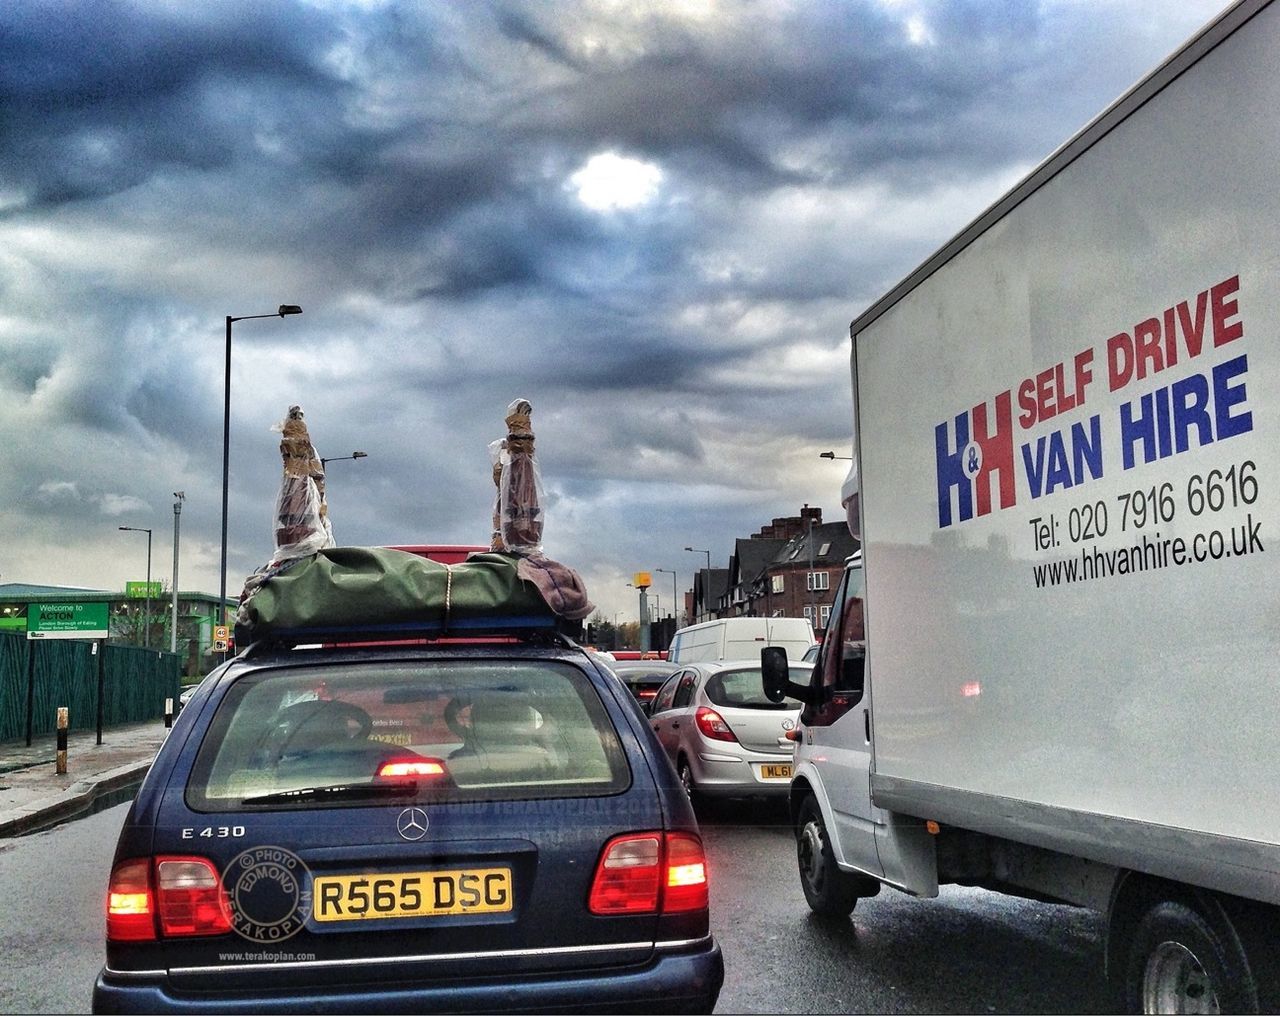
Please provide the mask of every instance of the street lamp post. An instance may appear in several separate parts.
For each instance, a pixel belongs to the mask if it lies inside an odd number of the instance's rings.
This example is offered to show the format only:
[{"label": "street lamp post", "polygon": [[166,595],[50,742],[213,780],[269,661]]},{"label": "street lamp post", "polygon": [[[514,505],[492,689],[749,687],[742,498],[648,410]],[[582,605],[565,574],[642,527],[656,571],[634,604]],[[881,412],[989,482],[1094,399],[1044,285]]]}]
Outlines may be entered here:
[{"label": "street lamp post", "polygon": [[[231,374],[232,325],[235,321],[301,314],[302,308],[296,305],[280,305],[276,314],[236,316],[225,316],[224,419],[223,444],[220,585],[218,608],[218,623],[225,623],[228,515],[229,445]],[[175,540],[175,588],[174,611],[176,627],[176,544]]]},{"label": "street lamp post", "polygon": [[650,648],[651,631],[650,626],[650,617],[647,599],[647,586],[637,586],[639,597],[639,649],[643,652],[647,652]]},{"label": "street lamp post", "polygon": [[331,461],[350,459],[354,460],[367,457],[367,453],[363,451],[355,451],[349,455],[325,458],[320,458],[322,469]]},{"label": "street lamp post", "polygon": [[147,536],[147,562],[145,596],[145,617],[143,633],[144,637],[144,648],[149,647],[149,638],[151,602],[151,591],[152,529],[139,527],[119,526],[119,531],[128,531],[145,532]]},{"label": "street lamp post", "polygon": [[173,571],[171,595],[172,599],[171,634],[170,644],[171,652],[176,654],[177,648],[179,556],[180,536],[180,518],[182,503],[185,498],[184,492],[174,492],[175,501],[173,506],[174,516],[173,563]]},{"label": "street lamp post", "polygon": [[665,573],[671,574],[673,585],[672,610],[678,626],[679,622],[679,612],[677,598],[678,598],[677,585],[677,575],[675,571],[656,567],[655,571]]},{"label": "street lamp post", "polygon": [[627,587],[637,589],[639,596],[639,649],[643,652],[647,652],[650,648],[650,623],[651,619],[649,611],[647,592],[649,587],[645,585],[636,585],[632,583],[627,583]]},{"label": "street lamp post", "polygon": [[[703,606],[706,607],[707,587],[710,581],[711,559],[710,551],[687,546],[683,549],[688,552],[701,553],[705,554],[706,558],[706,568],[707,578],[704,582],[703,595]],[[705,609],[699,613],[698,620],[700,621],[704,620]]]}]

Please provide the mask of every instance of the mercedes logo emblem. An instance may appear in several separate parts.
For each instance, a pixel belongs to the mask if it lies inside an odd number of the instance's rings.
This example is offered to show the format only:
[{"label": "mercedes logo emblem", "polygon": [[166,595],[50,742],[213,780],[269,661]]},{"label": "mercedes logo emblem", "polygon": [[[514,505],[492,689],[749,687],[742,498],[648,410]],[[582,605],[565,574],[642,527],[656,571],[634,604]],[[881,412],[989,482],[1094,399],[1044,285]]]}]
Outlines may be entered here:
[{"label": "mercedes logo emblem", "polygon": [[793,729],[795,725],[794,721],[789,718],[787,718],[782,721],[782,727],[785,731],[789,731]]},{"label": "mercedes logo emblem", "polygon": [[410,807],[403,810],[397,818],[397,829],[402,838],[411,841],[419,840],[426,834],[429,823],[428,816],[423,809],[416,807]]}]

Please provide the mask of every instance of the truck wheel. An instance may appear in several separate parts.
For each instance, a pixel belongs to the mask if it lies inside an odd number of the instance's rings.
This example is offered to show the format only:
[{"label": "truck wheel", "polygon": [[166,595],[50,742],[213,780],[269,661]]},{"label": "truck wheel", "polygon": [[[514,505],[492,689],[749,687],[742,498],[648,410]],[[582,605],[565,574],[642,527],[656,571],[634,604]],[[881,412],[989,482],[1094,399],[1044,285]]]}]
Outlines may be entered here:
[{"label": "truck wheel", "polygon": [[808,795],[800,807],[796,828],[798,865],[801,883],[808,904],[815,913],[829,917],[847,917],[854,909],[859,897],[857,880],[839,869],[835,860],[819,807],[814,797]]},{"label": "truck wheel", "polygon": [[1216,922],[1183,902],[1163,901],[1150,908],[1140,920],[1131,940],[1124,982],[1126,1011],[1134,1013],[1258,1013],[1258,997],[1243,948],[1228,921]]}]

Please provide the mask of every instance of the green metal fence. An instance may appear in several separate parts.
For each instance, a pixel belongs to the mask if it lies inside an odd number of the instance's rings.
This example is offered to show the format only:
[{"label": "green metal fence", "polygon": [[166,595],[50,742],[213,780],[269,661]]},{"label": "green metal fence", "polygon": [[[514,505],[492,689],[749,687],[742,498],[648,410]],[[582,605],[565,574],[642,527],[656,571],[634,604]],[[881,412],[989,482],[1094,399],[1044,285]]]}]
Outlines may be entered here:
[{"label": "green metal fence", "polygon": [[55,727],[56,708],[67,706],[71,729],[96,729],[98,714],[99,670],[101,666],[103,727],[163,717],[165,698],[177,699],[180,689],[179,657],[168,652],[123,645],[104,644],[101,664],[93,642],[69,640],[28,640],[22,635],[0,632],[0,742],[26,736],[30,700],[33,735],[52,733]]}]

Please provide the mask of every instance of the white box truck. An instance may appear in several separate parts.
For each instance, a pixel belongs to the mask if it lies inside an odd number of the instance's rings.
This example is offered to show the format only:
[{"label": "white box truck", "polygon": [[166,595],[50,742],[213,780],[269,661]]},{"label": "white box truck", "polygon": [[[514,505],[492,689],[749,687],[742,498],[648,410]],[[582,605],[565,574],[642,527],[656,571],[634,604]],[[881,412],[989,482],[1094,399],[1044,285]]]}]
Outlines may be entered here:
[{"label": "white box truck", "polygon": [[[1105,965],[1130,1012],[1254,1011],[1280,1006],[1280,489],[1280,4],[1251,0],[1232,6],[851,325],[856,478],[849,503],[864,543],[840,590],[811,684],[788,688],[805,702],[791,795],[803,890],[816,911],[844,914],[885,885],[925,898],[954,883],[1091,907],[1108,916]],[[766,650],[766,687],[775,696],[785,688],[785,662]]]}]

